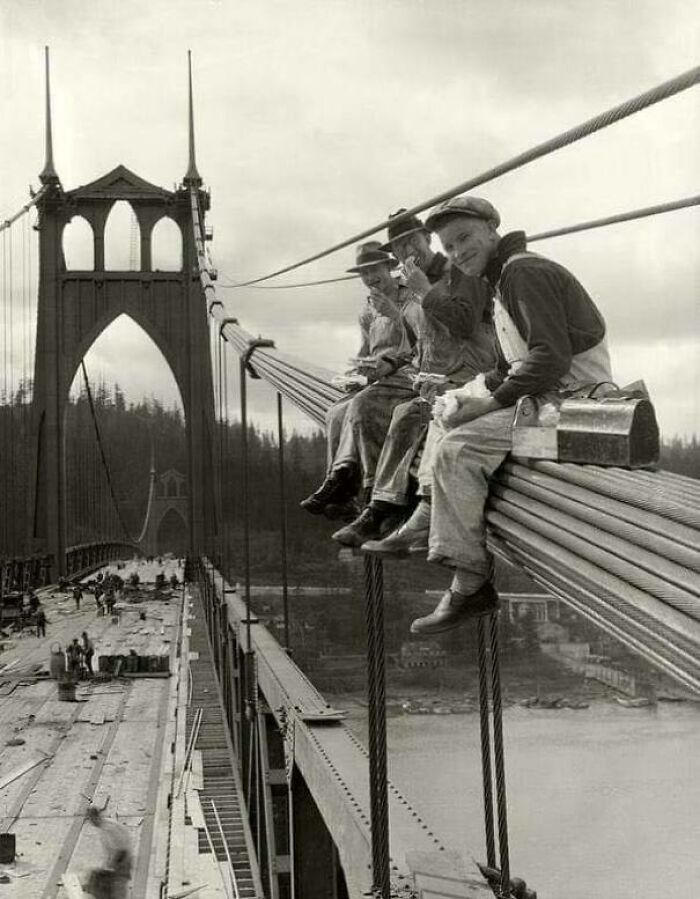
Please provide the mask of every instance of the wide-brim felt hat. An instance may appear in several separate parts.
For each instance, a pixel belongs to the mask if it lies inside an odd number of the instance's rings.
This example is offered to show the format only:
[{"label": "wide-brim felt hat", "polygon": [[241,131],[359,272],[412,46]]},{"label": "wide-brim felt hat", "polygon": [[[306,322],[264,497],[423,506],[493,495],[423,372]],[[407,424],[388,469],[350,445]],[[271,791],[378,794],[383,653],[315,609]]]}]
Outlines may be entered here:
[{"label": "wide-brim felt hat", "polygon": [[388,252],[392,250],[392,241],[412,233],[421,232],[427,233],[427,228],[417,216],[412,215],[395,222],[390,220],[400,217],[408,211],[404,207],[389,216],[390,221],[387,229],[388,241],[381,245],[381,249]]},{"label": "wide-brim felt hat", "polygon": [[358,273],[370,267],[380,264],[386,264],[391,268],[398,266],[398,261],[389,253],[385,251],[379,241],[371,241],[357,246],[356,251],[356,260],[355,265],[346,271],[350,273]]},{"label": "wide-brim felt hat", "polygon": [[500,225],[500,215],[494,206],[489,201],[482,198],[471,196],[462,196],[449,199],[439,204],[432,209],[426,219],[426,226],[430,231],[434,231],[450,219],[460,216],[467,216],[493,222],[496,228]]}]

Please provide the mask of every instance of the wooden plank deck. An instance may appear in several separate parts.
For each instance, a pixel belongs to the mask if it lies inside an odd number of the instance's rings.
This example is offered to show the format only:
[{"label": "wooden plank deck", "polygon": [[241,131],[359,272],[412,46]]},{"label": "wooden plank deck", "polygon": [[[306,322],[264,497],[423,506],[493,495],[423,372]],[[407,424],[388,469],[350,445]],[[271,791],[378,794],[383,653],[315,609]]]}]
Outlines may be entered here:
[{"label": "wooden plank deck", "polygon": [[[152,846],[156,841],[171,780],[164,771],[171,754],[165,735],[171,716],[177,665],[171,664],[175,677],[83,682],[79,683],[75,702],[58,701],[56,681],[34,677],[36,665],[48,671],[51,646],[57,641],[62,648],[85,629],[96,644],[95,671],[99,655],[127,654],[132,649],[143,655],[170,654],[174,661],[183,594],[176,590],[169,602],[149,598],[135,605],[124,603],[120,624],[113,624],[109,617],[97,617],[93,597],[84,595],[79,612],[71,595],[55,593],[42,599],[49,623],[46,638],[38,638],[27,630],[22,637],[10,636],[0,654],[0,686],[14,684],[14,689],[0,690],[0,782],[43,755],[48,757],[0,789],[0,832],[12,832],[16,836],[17,858],[13,864],[0,866],[0,874],[7,873],[11,881],[8,894],[15,899],[63,899],[70,894],[62,884],[63,875],[70,872],[84,883],[90,868],[102,866],[103,854],[98,831],[84,820],[90,797],[130,830],[135,858],[134,897],[157,896],[165,864],[149,878]],[[162,569],[134,563],[143,581]],[[173,560],[162,568],[167,578],[182,571]],[[161,820],[154,826],[156,811],[161,810]],[[127,577],[133,565],[118,573]]]}]

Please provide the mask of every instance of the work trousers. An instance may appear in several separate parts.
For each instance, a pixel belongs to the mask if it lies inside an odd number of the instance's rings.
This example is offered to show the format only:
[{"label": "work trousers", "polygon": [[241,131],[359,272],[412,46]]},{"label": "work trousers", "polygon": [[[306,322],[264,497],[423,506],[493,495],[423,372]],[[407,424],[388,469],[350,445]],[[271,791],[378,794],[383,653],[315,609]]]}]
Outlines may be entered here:
[{"label": "work trousers", "polygon": [[[391,420],[394,407],[415,397],[408,371],[401,370],[372,384],[354,394],[345,406],[342,423],[330,468],[348,464],[355,464],[361,467],[363,487],[372,487],[374,480],[376,467]],[[337,420],[330,414],[332,427],[338,428]],[[329,429],[329,455],[331,438]]]},{"label": "work trousers", "polygon": [[493,412],[447,431],[433,427],[431,528],[429,541],[430,559],[454,568],[462,569],[463,574],[471,575],[472,583],[466,592],[475,592],[491,574],[492,560],[486,545],[485,507],[488,496],[491,477],[505,459],[512,446],[512,433],[514,406]]},{"label": "work trousers", "polygon": [[402,506],[409,505],[411,474],[414,463],[425,439],[431,417],[431,404],[420,397],[415,397],[407,402],[401,403],[394,408],[390,423],[377,465],[372,496],[372,500],[379,500]]}]

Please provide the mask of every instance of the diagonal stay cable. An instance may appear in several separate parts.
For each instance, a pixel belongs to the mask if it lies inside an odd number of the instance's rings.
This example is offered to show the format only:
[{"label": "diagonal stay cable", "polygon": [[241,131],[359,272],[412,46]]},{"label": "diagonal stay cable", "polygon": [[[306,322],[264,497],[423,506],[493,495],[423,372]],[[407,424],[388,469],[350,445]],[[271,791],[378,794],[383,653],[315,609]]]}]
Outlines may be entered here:
[{"label": "diagonal stay cable", "polygon": [[[605,128],[625,118],[698,84],[700,80],[700,66],[697,66],[582,123],[533,147],[486,171],[406,210],[402,215],[393,217],[390,221],[396,224],[437,204],[497,178]],[[319,252],[265,275],[243,282],[239,286],[250,286],[286,273],[318,260],[366,238],[387,227],[390,220],[387,219]]]},{"label": "diagonal stay cable", "polygon": [[114,488],[113,483],[102,440],[87,372],[84,360],[81,360],[81,366],[91,415],[102,463],[105,473],[112,502],[119,521],[120,526],[128,542],[135,543],[129,532],[121,513]]}]

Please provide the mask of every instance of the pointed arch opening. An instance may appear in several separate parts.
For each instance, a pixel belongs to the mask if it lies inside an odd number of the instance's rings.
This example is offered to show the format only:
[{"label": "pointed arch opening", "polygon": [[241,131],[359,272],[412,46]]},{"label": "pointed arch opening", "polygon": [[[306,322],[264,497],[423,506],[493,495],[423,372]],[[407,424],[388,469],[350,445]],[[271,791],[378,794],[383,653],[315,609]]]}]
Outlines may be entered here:
[{"label": "pointed arch opening", "polygon": [[111,209],[105,225],[104,235],[105,269],[117,271],[140,271],[140,244],[141,238],[139,222],[130,203],[124,200],[116,201]]},{"label": "pointed arch opening", "polygon": [[[82,367],[78,361],[65,410],[66,486],[68,536],[69,546],[105,537],[124,538],[124,529],[135,540],[142,531],[148,506],[151,463],[159,470],[173,469],[187,471],[187,448],[183,402],[174,373],[152,337],[128,315],[122,314],[107,326],[94,340],[83,356],[95,415],[86,392]],[[95,420],[100,433],[98,443]],[[106,467],[101,459],[104,452]]]},{"label": "pointed arch opening", "polygon": [[188,545],[189,531],[186,520],[180,510],[172,505],[164,514],[159,523],[156,534],[156,546],[158,554],[172,553],[177,556],[181,557],[186,555],[188,551]]},{"label": "pointed arch opening", "polygon": [[89,222],[83,216],[75,216],[64,226],[62,238],[64,261],[66,270],[90,271],[94,270],[94,232]]},{"label": "pointed arch opening", "polygon": [[157,271],[181,271],[183,264],[182,232],[180,228],[175,221],[167,216],[163,216],[155,225],[151,234],[151,248],[152,270]]}]

